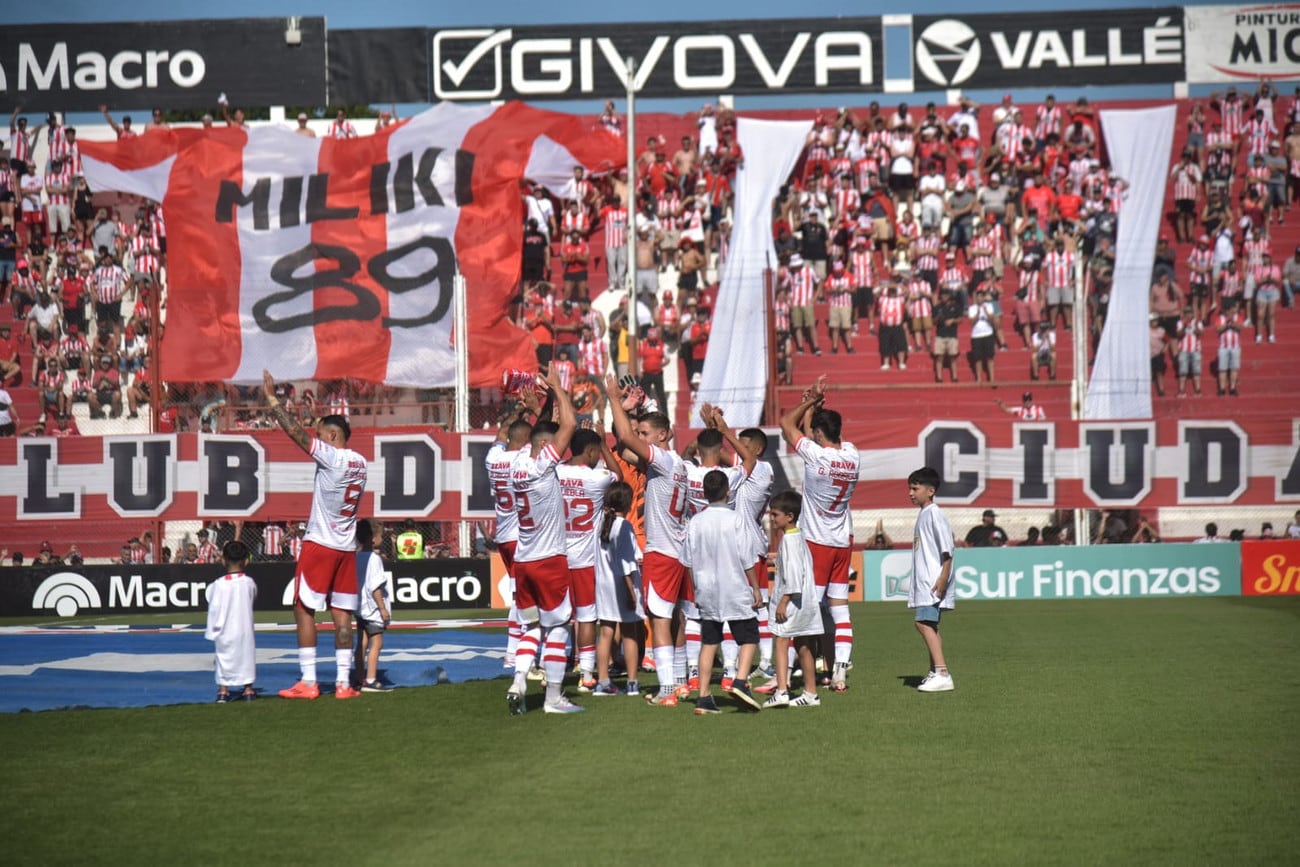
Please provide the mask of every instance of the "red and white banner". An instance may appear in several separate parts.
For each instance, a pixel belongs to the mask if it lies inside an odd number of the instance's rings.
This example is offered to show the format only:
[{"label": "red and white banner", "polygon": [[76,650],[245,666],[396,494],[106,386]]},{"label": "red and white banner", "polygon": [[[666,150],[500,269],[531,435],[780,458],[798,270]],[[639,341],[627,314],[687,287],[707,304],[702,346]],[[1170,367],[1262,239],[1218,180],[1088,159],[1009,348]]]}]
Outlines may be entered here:
[{"label": "red and white banner", "polygon": [[452,277],[458,269],[467,280],[471,387],[497,383],[502,367],[536,368],[531,342],[506,317],[519,280],[522,237],[521,180],[527,177],[558,190],[579,163],[593,172],[607,172],[626,160],[623,141],[577,117],[519,105],[467,107],[444,103],[394,127],[357,139],[305,138],[279,127],[161,130],[111,143],[81,144],[85,174],[93,189],[123,191],[162,201],[168,222],[168,312],[160,359],[166,380],[258,382],[265,367],[281,379],[353,378],[396,385],[443,387],[454,385]]}]

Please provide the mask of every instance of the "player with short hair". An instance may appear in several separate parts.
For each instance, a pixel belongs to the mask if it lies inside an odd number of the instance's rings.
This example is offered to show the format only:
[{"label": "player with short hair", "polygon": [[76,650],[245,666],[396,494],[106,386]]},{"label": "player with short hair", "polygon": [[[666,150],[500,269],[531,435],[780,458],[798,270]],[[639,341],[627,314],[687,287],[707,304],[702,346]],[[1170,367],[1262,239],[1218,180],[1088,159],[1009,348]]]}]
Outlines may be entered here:
[{"label": "player with short hair", "polygon": [[851,499],[859,478],[859,454],[854,444],[841,441],[842,420],[839,413],[824,407],[827,376],[822,375],[804,395],[800,403],[780,419],[783,436],[804,461],[804,501],[800,526],[806,537],[813,560],[815,581],[823,596],[823,610],[833,623],[833,633],[828,629],[826,638],[834,636],[833,650],[824,638],[823,645],[828,662],[834,662],[830,686],[834,692],[847,690],[846,674],[851,657],[853,634],[848,604],[849,561],[852,550],[852,526]]},{"label": "player with short hair", "polygon": [[360,688],[363,693],[381,693],[391,691],[391,686],[378,680],[378,660],[384,641],[384,635],[391,622],[391,607],[388,597],[388,589],[381,558],[374,550],[375,524],[374,520],[363,520],[357,524],[357,570],[361,592],[357,614],[358,638],[356,649],[355,667],[362,674]]},{"label": "player with short hair", "polygon": [[279,693],[283,698],[314,699],[321,694],[317,683],[317,631],[314,613],[328,607],[333,621],[337,671],[335,699],[350,699],[360,695],[350,684],[353,655],[352,616],[357,607],[358,591],[355,554],[357,513],[366,485],[368,466],[365,457],[346,447],[351,433],[347,418],[329,414],[318,420],[313,438],[294,417],[290,416],[276,396],[274,378],[263,370],[264,393],[273,418],[299,447],[316,462],[311,510],[302,553],[296,565],[294,603],[301,680]]},{"label": "player with short hair", "polygon": [[[802,498],[796,491],[782,491],[772,498],[769,513],[773,529],[781,535],[777,555],[777,579],[772,592],[770,618],[776,633],[776,677],[756,690],[772,694],[763,707],[815,707],[820,705],[816,681],[814,651],[824,630],[818,606],[815,602],[817,587],[814,579],[811,555],[798,525],[802,509]],[[803,673],[804,691],[792,701],[789,696],[790,664],[789,651],[793,644]]]},{"label": "player with short hair", "polygon": [[522,449],[511,467],[511,479],[518,513],[519,535],[515,556],[516,602],[524,629],[517,652],[514,679],[506,697],[512,715],[525,713],[526,675],[546,634],[541,663],[547,680],[544,712],[570,715],[585,710],[571,702],[562,692],[569,621],[573,612],[566,544],[565,503],[557,470],[576,430],[576,418],[571,400],[562,387],[553,368],[544,379],[554,398],[558,422],[540,421],[532,429],[528,448]]},{"label": "player with short hair", "polygon": [[224,703],[234,700],[229,687],[243,686],[241,699],[249,702],[257,697],[254,687],[256,659],[253,605],[257,590],[255,581],[244,572],[251,557],[248,546],[233,540],[225,545],[222,555],[226,571],[225,576],[207,585],[206,596],[209,606],[204,638],[214,642],[215,656],[215,676],[219,689],[215,702]]},{"label": "player with short hair", "polygon": [[923,692],[951,691],[954,686],[945,661],[939,629],[941,610],[954,608],[955,600],[955,582],[951,580],[955,544],[951,527],[946,514],[933,502],[941,481],[938,471],[928,466],[912,472],[908,478],[909,500],[921,509],[914,528],[913,559],[907,606],[915,610],[915,626],[925,642],[930,660],[930,672],[917,688]]},{"label": "player with short hair", "polygon": [[[652,703],[663,706],[676,706],[678,698],[675,688],[675,644],[685,630],[674,630],[674,615],[680,604],[686,617],[694,613],[693,594],[680,559],[686,536],[687,472],[681,457],[671,449],[672,425],[666,414],[656,412],[643,415],[634,426],[622,402],[622,390],[612,373],[606,380],[615,431],[620,443],[637,458],[644,470],[646,552],[643,561],[643,590],[654,645],[654,660],[660,683],[659,692],[646,698]],[[682,660],[684,670],[685,654],[683,647]]]},{"label": "player with short hair", "polygon": [[532,433],[532,424],[525,420],[526,413],[536,409],[536,395],[531,389],[526,389],[511,413],[503,420],[496,437],[485,458],[485,465],[494,502],[496,524],[494,536],[505,570],[511,594],[511,601],[507,621],[507,645],[504,665],[508,670],[514,671],[515,655],[522,630],[514,597],[515,588],[514,559],[518,537],[518,516],[510,472],[513,462],[527,445]]},{"label": "player with short hair", "polygon": [[[595,686],[597,622],[596,595],[596,561],[600,553],[600,531],[606,493],[612,484],[621,480],[621,472],[609,449],[603,430],[579,429],[572,435],[570,460],[557,468],[565,509],[566,552],[575,613],[576,631],[575,641],[580,669],[579,692],[591,692]],[[606,468],[597,466],[604,459]]]}]

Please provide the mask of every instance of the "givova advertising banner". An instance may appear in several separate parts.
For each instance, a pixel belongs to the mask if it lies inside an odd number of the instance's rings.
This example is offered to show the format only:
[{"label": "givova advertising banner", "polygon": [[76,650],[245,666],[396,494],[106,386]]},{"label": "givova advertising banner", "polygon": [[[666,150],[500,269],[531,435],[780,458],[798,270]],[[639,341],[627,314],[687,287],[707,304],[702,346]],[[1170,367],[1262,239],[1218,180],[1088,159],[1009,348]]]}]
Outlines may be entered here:
[{"label": "givova advertising banner", "polygon": [[157,108],[171,109],[215,106],[219,93],[226,92],[235,105],[323,104],[325,97],[325,18],[298,18],[295,36],[288,35],[286,18],[254,18],[136,23],[60,23],[0,27],[0,111],[26,105],[35,111],[94,111],[103,103],[115,111]]},{"label": "givova advertising banner", "polygon": [[1184,79],[1183,10],[1180,6],[1145,9],[1062,11],[1008,15],[915,16],[912,21],[914,48],[913,84],[916,91],[938,88],[1075,87],[1094,85],[1167,83]]},{"label": "givova advertising banner", "polygon": [[[0,616],[40,616],[56,617],[168,612],[206,612],[206,587],[225,572],[218,564],[172,565],[122,565],[7,569],[0,585]],[[488,607],[491,601],[490,573],[487,559],[400,560],[384,564],[390,599],[395,607],[436,610]],[[286,611],[293,606],[294,564],[290,562],[251,563],[247,572],[257,583],[256,611]]]},{"label": "givova advertising banner", "polygon": [[[519,27],[495,26],[431,31],[430,72],[434,100],[525,100],[623,97],[630,83],[644,97],[676,97],[698,95],[880,91],[883,61],[880,18],[844,18],[582,24]],[[629,78],[626,61],[630,57],[635,68]]]},{"label": "givova advertising banner", "polygon": [[[954,556],[953,574],[958,600],[1064,599],[1242,595],[1241,546],[1234,543],[1205,544],[1108,545],[1084,547],[1038,546],[958,549]],[[911,550],[863,551],[863,584],[865,601],[906,601],[913,567]]]},{"label": "givova advertising banner", "polygon": [[1198,6],[1188,6],[1185,10],[1186,73],[1189,83],[1242,83],[1251,89],[1257,80],[1273,78],[1300,79],[1300,4],[1287,4]]}]

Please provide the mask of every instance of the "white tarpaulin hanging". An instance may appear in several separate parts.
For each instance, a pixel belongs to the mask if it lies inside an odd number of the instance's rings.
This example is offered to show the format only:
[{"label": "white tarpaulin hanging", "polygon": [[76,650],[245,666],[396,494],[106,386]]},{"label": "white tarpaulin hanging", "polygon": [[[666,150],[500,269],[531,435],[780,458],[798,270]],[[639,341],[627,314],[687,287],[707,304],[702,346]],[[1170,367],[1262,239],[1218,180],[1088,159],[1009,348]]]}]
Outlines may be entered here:
[{"label": "white tarpaulin hanging", "polygon": [[777,268],[772,235],[772,203],[799,158],[812,123],[737,119],[737,139],[745,158],[736,176],[733,222],[729,258],[723,267],[706,359],[691,414],[692,426],[700,426],[698,407],[704,402],[722,406],[732,427],[757,425],[761,419],[768,377],[768,341],[763,278],[764,268]]},{"label": "white tarpaulin hanging", "polygon": [[1170,163],[1176,110],[1175,105],[1151,109],[1101,111],[1101,122],[1113,173],[1130,184],[1119,215],[1114,276],[1106,319],[1087,392],[1084,415],[1086,419],[1150,418],[1152,413],[1148,327],[1149,299],[1155,250],[1164,208],[1164,195]]}]

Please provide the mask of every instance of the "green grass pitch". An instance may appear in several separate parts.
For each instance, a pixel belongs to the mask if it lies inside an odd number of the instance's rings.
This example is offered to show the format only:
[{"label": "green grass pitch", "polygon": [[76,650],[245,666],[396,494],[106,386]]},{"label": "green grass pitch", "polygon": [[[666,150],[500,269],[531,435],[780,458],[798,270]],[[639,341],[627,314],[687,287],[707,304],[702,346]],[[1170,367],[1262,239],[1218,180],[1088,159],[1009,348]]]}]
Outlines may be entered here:
[{"label": "green grass pitch", "polygon": [[924,670],[924,648],[901,605],[855,605],[855,664],[847,695],[825,695],[822,708],[742,714],[727,699],[721,717],[695,717],[688,706],[654,709],[640,699],[577,697],[590,711],[579,716],[506,715],[505,680],[402,690],[358,699],[0,715],[0,741],[7,745],[1,800],[6,862],[14,864],[774,864],[1278,864],[1300,860],[1300,826],[1294,810],[1300,790],[1300,598],[962,603],[942,627],[957,691],[923,696],[903,683]]}]

